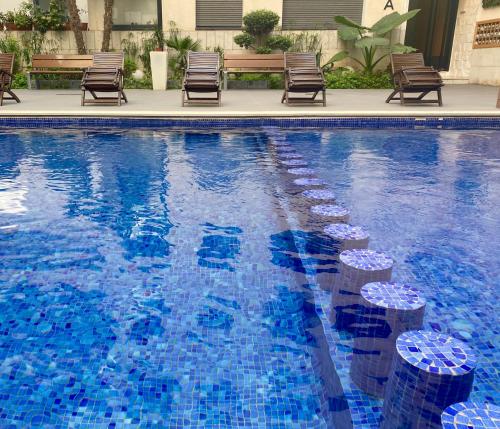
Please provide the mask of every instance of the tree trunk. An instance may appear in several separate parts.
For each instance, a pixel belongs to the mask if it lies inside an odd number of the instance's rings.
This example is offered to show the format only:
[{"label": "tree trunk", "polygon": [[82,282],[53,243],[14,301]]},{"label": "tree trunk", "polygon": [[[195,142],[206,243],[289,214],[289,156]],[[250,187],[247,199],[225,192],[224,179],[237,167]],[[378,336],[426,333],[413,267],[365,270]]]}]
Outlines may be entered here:
[{"label": "tree trunk", "polygon": [[69,18],[69,23],[75,37],[78,53],[79,54],[86,54],[86,48],[81,27],[81,22],[77,5],[75,0],[66,0],[66,5],[68,10]]},{"label": "tree trunk", "polygon": [[104,0],[104,28],[102,46],[101,51],[106,52],[110,50],[110,41],[112,29],[113,22],[112,15],[113,0]]}]

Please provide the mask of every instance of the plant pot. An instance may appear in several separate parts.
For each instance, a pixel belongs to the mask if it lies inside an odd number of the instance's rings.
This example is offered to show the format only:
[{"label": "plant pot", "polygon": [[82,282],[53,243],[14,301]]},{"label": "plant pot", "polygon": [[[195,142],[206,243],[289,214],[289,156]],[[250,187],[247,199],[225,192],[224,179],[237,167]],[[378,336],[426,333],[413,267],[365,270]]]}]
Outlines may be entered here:
[{"label": "plant pot", "polygon": [[150,54],[151,68],[153,87],[154,90],[166,90],[167,86],[168,57],[167,52],[165,51],[151,51]]},{"label": "plant pot", "polygon": [[228,89],[268,89],[268,81],[266,80],[228,80]]},{"label": "plant pot", "polygon": [[30,31],[32,30],[31,26],[19,27],[16,24],[12,23],[5,23],[5,27],[7,31]]}]

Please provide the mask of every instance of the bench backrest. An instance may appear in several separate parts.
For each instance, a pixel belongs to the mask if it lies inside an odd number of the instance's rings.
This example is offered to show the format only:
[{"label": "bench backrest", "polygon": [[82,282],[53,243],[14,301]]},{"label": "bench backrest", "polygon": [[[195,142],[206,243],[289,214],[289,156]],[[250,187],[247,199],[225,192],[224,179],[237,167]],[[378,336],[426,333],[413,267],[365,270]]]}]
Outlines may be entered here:
[{"label": "bench backrest", "polygon": [[284,70],[284,58],[283,54],[224,54],[224,70],[265,71],[274,71],[279,72]]},{"label": "bench backrest", "polygon": [[187,68],[188,70],[203,69],[212,69],[216,72],[218,72],[220,67],[220,58],[218,53],[210,52],[198,52],[188,51]]},{"label": "bench backrest", "polygon": [[53,68],[64,69],[84,69],[92,65],[93,56],[91,55],[58,54],[39,54],[33,55],[32,62],[32,69],[49,69]]},{"label": "bench backrest", "polygon": [[[14,65],[14,54],[12,53],[2,53],[4,54],[0,54],[0,71],[5,71],[11,74],[12,74]],[[4,77],[4,83],[8,85],[8,83],[9,85],[11,80],[10,76],[6,75]]]},{"label": "bench backrest", "polygon": [[284,54],[285,68],[289,69],[298,68],[317,68],[317,58],[315,53],[304,53],[288,52]]},{"label": "bench backrest", "polygon": [[424,58],[422,53],[418,52],[402,54],[391,54],[391,58],[392,72],[395,73],[401,70],[402,68],[421,67],[425,66]]},{"label": "bench backrest", "polygon": [[124,65],[124,53],[121,51],[117,52],[97,52],[93,54],[93,61],[92,66],[97,67],[123,69]]}]

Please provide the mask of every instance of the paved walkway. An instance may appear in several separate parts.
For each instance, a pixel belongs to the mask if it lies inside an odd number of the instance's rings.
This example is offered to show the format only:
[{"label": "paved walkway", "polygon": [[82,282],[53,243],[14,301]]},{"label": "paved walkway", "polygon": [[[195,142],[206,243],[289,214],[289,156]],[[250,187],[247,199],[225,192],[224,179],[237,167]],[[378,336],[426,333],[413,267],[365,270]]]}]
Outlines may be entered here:
[{"label": "paved walkway", "polygon": [[435,105],[403,106],[396,102],[389,104],[384,102],[390,91],[386,90],[328,90],[328,106],[314,105],[287,106],[280,103],[282,91],[276,90],[231,90],[223,92],[223,107],[203,105],[181,107],[181,96],[179,90],[158,91],[142,90],[127,90],[129,104],[120,106],[80,106],[80,92],[76,90],[16,90],[22,101],[19,105],[8,101],[0,109],[0,116],[120,116],[179,117],[259,117],[263,116],[282,117],[304,117],[308,116],[321,117],[356,116],[500,116],[500,109],[495,108],[498,89],[490,86],[468,85],[447,85],[443,91],[444,107]]}]

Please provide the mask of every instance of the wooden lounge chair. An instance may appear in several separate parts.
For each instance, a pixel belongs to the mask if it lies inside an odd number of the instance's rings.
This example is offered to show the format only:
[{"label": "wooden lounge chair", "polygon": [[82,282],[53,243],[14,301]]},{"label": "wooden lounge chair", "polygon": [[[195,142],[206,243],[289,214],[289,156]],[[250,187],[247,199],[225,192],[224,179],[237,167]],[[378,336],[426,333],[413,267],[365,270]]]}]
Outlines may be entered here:
[{"label": "wooden lounge chair", "polygon": [[[442,102],[441,87],[444,86],[440,73],[432,67],[425,66],[423,55],[422,53],[411,53],[407,54],[391,54],[391,62],[394,85],[394,90],[387,99],[386,104],[393,100],[399,100],[402,105],[409,103],[437,103],[442,107]],[[427,100],[422,99],[432,91],[437,91],[437,99]],[[420,94],[416,97],[405,97],[405,93],[413,93]]]},{"label": "wooden lounge chair", "polygon": [[[316,55],[313,53],[284,53],[285,79],[285,90],[282,99],[282,103],[285,102],[288,104],[297,103],[321,103],[326,107],[326,85],[323,73],[321,69],[317,64]],[[312,97],[290,97],[290,93],[312,93]],[[316,97],[321,91],[322,99],[317,101]]]},{"label": "wooden lounge chair", "polygon": [[[14,100],[18,103],[20,103],[20,99],[15,95],[11,88],[12,78],[13,74],[14,64],[15,55],[11,53],[4,53],[0,55],[0,106],[2,106],[4,100]],[[9,94],[9,98],[5,96],[5,93]]]},{"label": "wooden lounge chair", "polygon": [[[93,65],[86,70],[82,79],[81,87],[82,91],[82,98],[81,102],[82,106],[89,104],[108,104],[115,103],[120,106],[122,101],[128,102],[127,98],[124,92],[123,85],[123,78],[124,56],[123,52],[103,52],[101,53],[94,53],[93,58]],[[117,92],[117,97],[105,96],[96,96],[98,92],[110,93]],[[86,99],[86,91],[90,93],[94,99]]]},{"label": "wooden lounge chair", "polygon": [[[208,52],[195,52],[189,51],[187,61],[187,66],[183,83],[182,94],[182,107],[187,103],[214,103],[221,106],[221,90],[220,86],[221,82],[221,73],[220,58],[218,53]],[[192,97],[190,93],[216,93],[216,97]]]}]

